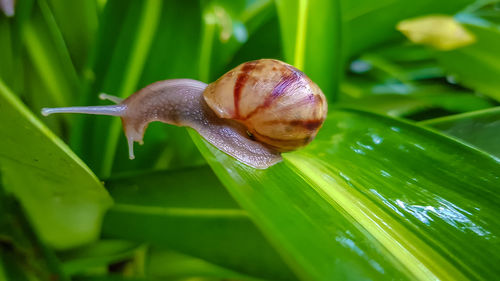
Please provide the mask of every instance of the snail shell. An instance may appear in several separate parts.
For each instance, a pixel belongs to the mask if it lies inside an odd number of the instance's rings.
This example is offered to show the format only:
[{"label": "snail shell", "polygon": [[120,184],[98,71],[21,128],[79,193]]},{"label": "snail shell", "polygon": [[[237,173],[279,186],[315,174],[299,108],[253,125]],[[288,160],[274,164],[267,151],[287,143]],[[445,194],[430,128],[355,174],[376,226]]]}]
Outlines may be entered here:
[{"label": "snail shell", "polygon": [[211,83],[203,93],[206,102],[218,117],[237,121],[245,125],[249,133],[257,140],[281,152],[294,150],[307,144],[313,140],[325,120],[327,112],[327,103],[324,95],[318,86],[299,70],[292,66],[281,61],[270,59],[263,59],[244,63],[225,74],[215,82]]},{"label": "snail shell", "polygon": [[326,118],[327,104],[324,96],[319,87],[304,74],[292,66],[277,60],[264,59],[245,63],[230,71],[208,86],[203,82],[187,79],[177,79],[155,82],[138,91],[124,100],[108,95],[101,95],[102,98],[114,101],[117,105],[56,108],[43,108],[41,114],[46,115],[54,113],[79,113],[120,116],[122,120],[125,133],[128,141],[130,159],[134,158],[133,146],[134,142],[142,143],[144,132],[150,122],[159,121],[173,125],[190,127],[197,131],[203,138],[222,151],[248,165],[257,168],[266,168],[282,160],[280,152],[294,150],[307,144],[314,138]]}]

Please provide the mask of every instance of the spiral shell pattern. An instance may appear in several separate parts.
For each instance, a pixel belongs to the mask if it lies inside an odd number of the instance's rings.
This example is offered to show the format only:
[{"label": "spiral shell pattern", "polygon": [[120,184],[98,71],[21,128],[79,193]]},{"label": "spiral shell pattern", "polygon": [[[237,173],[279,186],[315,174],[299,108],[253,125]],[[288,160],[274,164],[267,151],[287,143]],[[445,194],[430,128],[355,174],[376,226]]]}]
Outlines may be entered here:
[{"label": "spiral shell pattern", "polygon": [[203,93],[205,101],[218,117],[234,120],[246,126],[249,136],[279,151],[287,151],[294,150],[307,144],[313,140],[325,120],[327,112],[327,103],[325,97],[320,88],[303,73],[294,67],[281,61],[270,59],[263,59],[244,63],[231,70],[216,81],[210,84]]}]

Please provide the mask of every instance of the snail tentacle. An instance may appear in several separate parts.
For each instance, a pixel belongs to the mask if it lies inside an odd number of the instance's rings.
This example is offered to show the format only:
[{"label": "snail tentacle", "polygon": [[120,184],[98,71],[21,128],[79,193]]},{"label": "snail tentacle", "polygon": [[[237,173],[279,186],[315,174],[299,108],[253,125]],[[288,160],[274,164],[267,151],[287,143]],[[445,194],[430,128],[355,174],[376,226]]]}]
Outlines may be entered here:
[{"label": "snail tentacle", "polygon": [[73,107],[48,108],[42,108],[41,113],[43,116],[47,116],[51,114],[58,113],[80,113],[84,114],[103,115],[119,116],[123,116],[127,108],[127,105],[117,104],[119,105],[97,106]]}]

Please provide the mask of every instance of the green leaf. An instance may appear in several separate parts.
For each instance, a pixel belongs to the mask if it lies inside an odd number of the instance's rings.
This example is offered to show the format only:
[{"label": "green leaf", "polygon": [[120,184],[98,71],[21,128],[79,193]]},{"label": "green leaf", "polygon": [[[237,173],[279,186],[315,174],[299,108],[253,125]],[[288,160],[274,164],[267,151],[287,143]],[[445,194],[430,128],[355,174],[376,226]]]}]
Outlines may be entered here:
[{"label": "green leaf", "polygon": [[500,164],[498,160],[440,135],[408,123],[362,111],[350,110],[336,110],[331,112],[316,140],[304,149],[284,155],[285,161],[266,170],[255,170],[236,161],[200,139],[196,134],[192,134],[203,154],[220,179],[294,271],[304,280],[359,279],[482,279],[493,279],[499,274],[495,259],[491,259],[499,249],[498,196]]},{"label": "green leaf", "polygon": [[25,209],[37,232],[44,241],[57,248],[67,248],[86,243],[96,238],[99,233],[101,217],[103,213],[111,204],[111,200],[96,177],[80,159],[59,139],[50,132],[18,99],[0,80],[0,118],[1,122],[0,145],[3,149],[0,153],[0,164],[4,177],[4,184],[6,189],[17,197]]},{"label": "green leaf", "polygon": [[238,162],[206,143],[193,133],[194,138],[210,164],[216,173],[237,201],[250,213],[253,220],[263,233],[279,252],[290,267],[303,280],[328,280],[335,278],[346,280],[354,280],[362,278],[382,278],[384,273],[393,278],[405,279],[401,266],[391,264],[389,255],[372,239],[366,238],[362,231],[345,218],[338,214],[336,210],[306,183],[302,178],[283,163],[278,164],[265,170],[258,170],[252,169]]},{"label": "green leaf", "polygon": [[[338,204],[366,229],[417,277],[437,276],[441,278],[459,279],[463,276],[490,278],[499,273],[487,259],[480,259],[487,252],[494,254],[499,224],[495,218],[500,210],[495,204],[496,190],[499,186],[500,162],[496,159],[412,125],[379,116],[357,111],[345,111],[330,115],[334,131],[338,132],[347,125],[350,129],[333,136],[321,135],[316,144],[286,158],[313,183],[317,190]],[[324,156],[318,155],[326,146],[328,152]],[[426,270],[413,268],[420,263]],[[320,172],[327,173],[333,177],[322,177]],[[439,169],[426,169],[426,167],[439,167]],[[465,241],[470,242],[467,246],[463,245]],[[357,169],[352,169],[354,162]]]},{"label": "green leaf", "polygon": [[[325,0],[315,1],[299,0],[289,1],[275,0],[276,3],[280,24],[284,55],[286,61],[305,72],[311,79],[319,85],[329,100],[334,101],[337,95],[337,89],[340,79],[343,67],[341,53],[341,28],[340,1],[336,0]],[[328,27],[328,32],[325,32],[324,27]]]},{"label": "green leaf", "polygon": [[500,46],[500,26],[492,24],[478,18],[468,15],[462,15],[457,18],[463,22],[465,27],[476,36],[477,41],[475,44],[447,52],[437,52],[436,56],[449,75],[452,75],[458,84],[464,85],[493,98],[500,102],[500,79],[498,79],[500,72],[500,56],[498,50],[498,46]]},{"label": "green leaf", "polygon": [[158,172],[126,177],[108,181],[107,185],[116,203],[105,217],[103,225],[103,235],[112,238],[128,239],[167,247],[242,274],[272,280],[294,280],[293,276],[275,252],[249,220],[245,211],[241,210],[231,198],[211,171],[206,167],[192,169]]},{"label": "green leaf", "polygon": [[427,120],[419,123],[438,130],[449,136],[454,137],[474,146],[499,158],[500,158],[500,146],[498,145],[500,142],[500,107],[493,108],[477,111]]},{"label": "green leaf", "polygon": [[253,281],[264,280],[247,276],[240,273],[223,268],[200,259],[195,258],[172,251],[153,249],[149,252],[145,271],[147,276],[158,279],[171,280],[179,280],[196,277],[211,278],[218,280],[230,280]]}]

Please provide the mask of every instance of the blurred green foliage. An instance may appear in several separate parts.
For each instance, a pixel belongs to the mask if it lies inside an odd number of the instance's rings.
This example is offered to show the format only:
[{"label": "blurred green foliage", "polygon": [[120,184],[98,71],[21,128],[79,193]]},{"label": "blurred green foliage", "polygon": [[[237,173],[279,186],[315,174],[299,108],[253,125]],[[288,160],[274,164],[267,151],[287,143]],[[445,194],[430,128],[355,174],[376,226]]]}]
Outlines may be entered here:
[{"label": "blurred green foliage", "polygon": [[[146,0],[142,1],[100,0],[25,0],[16,2],[14,16],[0,15],[0,241],[0,280],[193,280],[437,280],[495,280],[500,274],[499,238],[500,136],[500,3],[495,0],[446,0],[440,1],[368,0]],[[126,144],[118,118],[70,115],[40,118],[40,107],[105,104],[97,99],[100,92],[125,97],[154,81],[185,77],[209,83],[242,62],[262,58],[277,58],[299,67],[322,88],[329,101],[329,115],[316,140],[305,149],[284,154],[284,161],[266,170],[256,170],[241,164],[204,141],[194,131],[156,123],[149,125],[142,147],[137,148],[135,161],[128,161]],[[476,41],[447,51],[409,42],[396,28],[399,22],[417,17],[443,15],[472,34]],[[417,36],[435,36],[443,26],[435,26],[434,35],[424,31]]]}]

